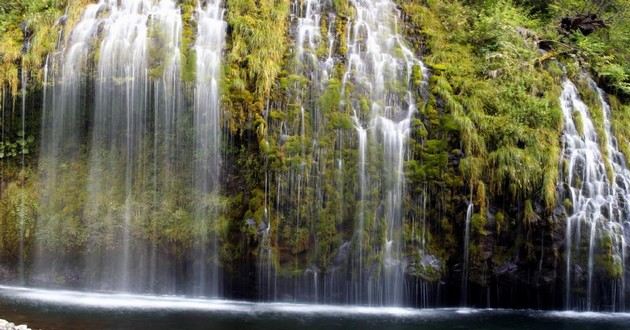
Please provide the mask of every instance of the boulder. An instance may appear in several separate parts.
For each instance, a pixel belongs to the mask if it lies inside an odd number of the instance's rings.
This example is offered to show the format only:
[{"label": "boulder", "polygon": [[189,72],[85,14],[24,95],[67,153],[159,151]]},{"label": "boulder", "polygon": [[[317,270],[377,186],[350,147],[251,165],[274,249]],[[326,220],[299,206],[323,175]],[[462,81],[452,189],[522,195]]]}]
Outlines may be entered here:
[{"label": "boulder", "polygon": [[585,36],[590,34],[601,28],[605,28],[606,26],[605,22],[601,19],[598,18],[596,14],[581,14],[571,17],[566,17],[562,18],[560,25],[561,29],[567,33],[571,33],[578,30]]}]

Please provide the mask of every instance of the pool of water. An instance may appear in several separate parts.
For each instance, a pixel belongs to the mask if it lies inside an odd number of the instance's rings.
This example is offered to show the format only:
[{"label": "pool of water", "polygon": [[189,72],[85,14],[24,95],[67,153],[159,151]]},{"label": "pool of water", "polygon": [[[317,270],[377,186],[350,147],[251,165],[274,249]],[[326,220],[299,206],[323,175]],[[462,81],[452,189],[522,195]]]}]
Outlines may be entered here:
[{"label": "pool of water", "polygon": [[422,309],[298,304],[290,303],[259,303],[214,299],[201,299],[167,296],[154,296],[79,292],[75,291],[47,290],[0,286],[0,317],[16,323],[26,323],[33,329],[95,330],[106,329],[149,329],[153,330],[170,329],[267,329],[271,330],[294,329],[304,330],[313,329],[416,329],[532,329],[543,330],[630,329],[630,313],[592,313],[489,309]]}]

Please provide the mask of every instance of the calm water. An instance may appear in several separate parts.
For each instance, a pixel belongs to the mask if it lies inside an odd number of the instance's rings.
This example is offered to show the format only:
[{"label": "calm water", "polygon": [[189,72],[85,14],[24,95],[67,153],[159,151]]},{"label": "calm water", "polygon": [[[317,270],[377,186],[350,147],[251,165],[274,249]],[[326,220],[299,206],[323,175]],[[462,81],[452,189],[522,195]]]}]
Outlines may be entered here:
[{"label": "calm water", "polygon": [[26,323],[34,329],[62,329],[67,330],[82,329],[211,329],[215,330],[224,329],[298,329],[302,330],[315,329],[471,329],[535,329],[539,330],[630,329],[630,314],[525,311],[460,309],[430,309],[382,308],[274,303],[256,303],[220,300],[130,295],[84,293],[69,291],[41,290],[0,286],[0,317],[19,323]]}]

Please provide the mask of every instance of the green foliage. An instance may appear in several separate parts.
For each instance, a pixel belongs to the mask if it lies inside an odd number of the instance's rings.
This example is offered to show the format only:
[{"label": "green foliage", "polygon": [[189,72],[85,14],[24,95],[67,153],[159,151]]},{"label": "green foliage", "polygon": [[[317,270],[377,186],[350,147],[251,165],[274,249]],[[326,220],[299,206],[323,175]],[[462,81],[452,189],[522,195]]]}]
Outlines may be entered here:
[{"label": "green foliage", "polygon": [[152,79],[159,79],[164,73],[166,62],[170,56],[170,50],[168,47],[165,32],[159,25],[151,25],[148,34],[149,44],[148,55],[149,77]]},{"label": "green foliage", "polygon": [[[597,1],[567,0],[436,1],[400,1],[407,22],[400,26],[430,69],[426,101],[419,97],[418,114],[413,118],[408,160],[405,164],[406,184],[404,234],[408,254],[417,264],[425,252],[451,263],[456,261],[466,204],[471,197],[476,210],[472,219],[471,256],[473,269],[486,271],[488,241],[497,240],[495,262],[504,262],[532,244],[529,233],[542,229],[556,204],[562,118],[558,102],[560,78],[564,75],[575,78],[583,68],[590,69],[611,95],[612,125],[621,150],[630,160],[630,107],[625,102],[630,96],[630,4],[624,0]],[[258,226],[269,221],[274,259],[288,273],[301,274],[305,265],[316,265],[323,270],[330,266],[342,242],[353,240],[357,208],[377,210],[373,197],[381,193],[375,185],[368,188],[366,201],[357,202],[357,145],[348,100],[353,99],[360,115],[370,114],[371,102],[357,86],[347,83],[342,95],[343,60],[338,62],[323,90],[308,79],[306,63],[296,63],[289,36],[289,0],[228,0],[226,13],[229,29],[221,86],[224,117],[230,142],[225,149],[229,198],[199,193],[175,182],[190,174],[190,169],[165,174],[164,197],[157,202],[151,194],[140,194],[131,202],[137,211],[131,221],[134,239],[154,241],[180,255],[196,240],[213,233],[222,239],[222,259],[233,263],[250,253],[252,241],[259,239]],[[111,186],[98,196],[90,196],[100,207],[85,206],[88,196],[76,186],[87,186],[88,164],[84,154],[82,159],[61,164],[59,185],[46,205],[38,205],[38,180],[29,171],[11,178],[0,194],[0,228],[7,228],[0,240],[0,254],[16,256],[18,223],[25,224],[27,238],[37,235],[46,246],[63,250],[82,249],[90,239],[105,248],[114,248],[115,234],[105,229],[124,213],[125,196],[118,168],[109,168],[100,175]],[[19,95],[20,66],[28,71],[29,79],[39,84],[44,57],[54,49],[60,32],[67,34],[89,0],[27,0],[0,2],[0,83],[13,95]],[[182,0],[182,79],[189,83],[195,80],[195,0]],[[347,52],[347,28],[355,12],[347,0],[334,0],[323,9],[337,13],[332,29],[336,39],[333,52],[337,59]],[[595,12],[608,26],[588,35],[557,31],[561,17]],[[0,144],[0,161],[33,154],[35,143],[31,132],[10,132]],[[150,78],[161,77],[169,50],[164,48],[163,31],[152,27],[149,54]],[[384,245],[384,218],[373,212],[365,216],[363,249]],[[614,260],[610,238],[604,238],[598,262],[613,279],[619,276],[618,260]],[[601,110],[595,95],[580,86],[599,135],[603,136]],[[388,176],[377,164],[383,151],[372,145],[368,173],[372,178]],[[435,282],[449,268],[446,262],[441,269],[417,267],[415,275]],[[195,220],[194,205],[218,217],[214,227]],[[420,66],[411,68],[411,84],[418,93],[425,87]],[[408,87],[402,81],[385,82],[396,95]],[[550,42],[554,48],[544,55],[537,49],[541,40]],[[384,258],[377,248],[366,256],[372,263]],[[33,226],[37,212],[46,219],[37,233]],[[68,18],[65,27],[55,24],[68,5]],[[28,29],[29,51],[22,53],[25,36],[21,24]],[[322,34],[328,32],[329,15],[322,15]],[[146,181],[134,186],[134,191],[151,191]],[[327,56],[324,45],[312,53],[321,58]],[[480,275],[473,280],[483,283],[488,279]],[[574,118],[580,132],[582,118]]]},{"label": "green foliage", "polygon": [[4,159],[15,158],[21,155],[28,155],[33,148],[35,143],[35,138],[31,135],[25,137],[23,131],[18,131],[16,139],[12,142],[8,139],[5,141],[0,141],[0,160]]},{"label": "green foliage", "polygon": [[339,80],[332,78],[328,83],[326,88],[320,97],[320,108],[322,112],[326,113],[330,113],[338,110],[340,104],[341,98],[341,84]]},{"label": "green foliage", "polygon": [[182,0],[180,5],[183,24],[181,45],[180,46],[182,62],[181,76],[183,81],[188,82],[192,82],[195,80],[196,58],[193,46],[193,41],[196,34],[196,26],[193,21],[193,17],[197,2],[194,0]]},{"label": "green foliage", "polygon": [[[0,8],[0,85],[7,85],[12,95],[17,95],[19,83],[18,69],[20,66],[31,74],[35,78],[35,83],[40,83],[43,79],[43,63],[47,55],[53,51],[57,45],[57,41],[61,32],[68,36],[71,28],[78,18],[83,9],[89,0],[26,0],[22,1],[4,1]],[[67,12],[67,17],[65,25],[58,24],[58,19]],[[25,42],[29,43],[27,51],[23,48]]]},{"label": "green foliage", "polygon": [[582,35],[579,31],[563,36],[562,40],[571,46],[573,50],[581,59],[583,64],[590,67],[602,82],[606,84],[608,90],[621,95],[626,98],[630,96],[630,50],[628,46],[630,42],[630,1],[624,0],[590,1],[586,0],[551,0],[549,22],[556,22],[562,17],[569,17],[581,14],[594,14],[606,24],[605,28],[599,29],[587,36]]},{"label": "green foliage", "polygon": [[[245,0],[231,0],[226,2],[227,8],[227,21],[231,28],[231,36],[226,61],[224,84],[224,100],[230,112],[230,129],[235,132],[247,121],[261,115],[267,98],[271,95],[271,91],[282,68],[283,58],[287,46],[286,37],[286,32],[289,4],[289,0],[265,0],[261,1]],[[261,127],[261,133],[265,130]]]},{"label": "green foliage", "polygon": [[330,126],[335,129],[342,129],[349,130],[353,128],[354,126],[352,120],[352,118],[347,114],[345,113],[335,112],[330,114]]},{"label": "green foliage", "polygon": [[[537,42],[540,38],[557,35],[540,19],[533,16],[539,13],[528,4],[505,1],[478,1],[465,5],[458,1],[414,1],[401,3],[402,10],[409,16],[408,33],[412,38],[422,37],[424,59],[431,71],[429,103],[421,110],[423,125],[418,127],[417,137],[428,133],[428,139],[419,143],[414,147],[416,158],[407,164],[408,178],[413,182],[424,182],[446,188],[459,196],[453,199],[448,193],[432,197],[447,205],[446,211],[454,215],[453,222],[464,218],[460,206],[472,194],[475,210],[471,243],[471,267],[480,271],[486,268],[484,237],[491,234],[485,218],[488,206],[519,203],[522,214],[516,214],[503,210],[495,215],[495,233],[517,238],[520,224],[506,220],[523,217],[523,223],[529,228],[539,228],[541,216],[533,205],[543,205],[547,213],[556,206],[556,191],[562,120],[558,99],[560,92],[559,84],[562,73],[552,62],[541,62]],[[517,239],[508,248],[514,251],[529,243]],[[483,284],[488,280],[481,275],[472,279]],[[447,253],[446,258],[456,257]]]},{"label": "green foliage", "polygon": [[[607,151],[608,140],[604,125],[604,111],[597,92],[590,86],[588,81],[585,81],[583,75],[572,79],[577,82],[577,84],[581,95],[580,96],[581,100],[588,106],[590,118],[593,124],[598,137],[598,144],[605,164],[608,177],[611,181],[613,178],[613,171],[612,166],[609,160],[609,155]],[[574,118],[580,118],[575,123],[579,132],[583,135],[583,118],[576,112],[574,112]]]},{"label": "green foliage", "polygon": [[[27,251],[34,237],[35,227],[35,222],[37,215],[39,197],[38,192],[39,192],[38,181],[35,179],[36,175],[28,169],[24,169],[10,173],[2,173],[8,178],[14,178],[0,193],[0,232],[0,257],[4,257],[14,261],[18,256],[21,238],[23,241],[24,247]],[[28,255],[28,251],[23,252]]]},{"label": "green foliage", "polygon": [[[465,157],[479,160],[474,162],[462,160],[460,169],[465,177],[473,182],[480,180],[489,184],[491,196],[507,194],[516,198],[534,195],[541,190],[545,190],[545,205],[553,207],[554,199],[548,190],[553,190],[556,170],[548,159],[549,151],[557,151],[557,135],[560,128],[561,118],[557,100],[559,88],[550,88],[558,81],[542,68],[535,65],[538,56],[537,45],[529,39],[541,23],[530,18],[519,8],[506,1],[496,3],[465,7],[457,2],[430,2],[425,6],[413,3],[405,3],[402,8],[411,15],[411,22],[425,38],[428,51],[425,59],[434,70],[430,85],[436,103],[425,110],[425,114],[432,124],[428,131],[452,132],[458,128]],[[428,112],[434,105],[442,109],[446,116]]]},{"label": "green foliage", "polygon": [[598,254],[595,261],[597,269],[603,269],[607,277],[613,279],[619,279],[623,277],[624,270],[623,265],[623,261],[615,251],[615,245],[613,242],[612,234],[606,230],[602,230],[603,233],[599,243],[599,247],[601,251],[601,254]]},{"label": "green foliage", "polygon": [[624,155],[627,160],[630,159],[630,124],[630,104],[622,104],[617,97],[611,96],[609,98],[609,102],[611,106],[612,114],[612,119],[611,117],[613,132],[618,141],[618,145],[620,150]]},{"label": "green foliage", "polygon": [[[0,9],[0,85],[8,85],[12,95],[16,95],[18,91],[19,80],[18,73],[18,68],[21,64],[24,68],[38,70],[41,66],[42,61],[48,52],[54,49],[58,28],[54,26],[54,21],[62,15],[65,2],[61,0],[29,0],[25,1],[6,3]],[[26,54],[21,53],[25,41],[29,42],[30,46]]]}]

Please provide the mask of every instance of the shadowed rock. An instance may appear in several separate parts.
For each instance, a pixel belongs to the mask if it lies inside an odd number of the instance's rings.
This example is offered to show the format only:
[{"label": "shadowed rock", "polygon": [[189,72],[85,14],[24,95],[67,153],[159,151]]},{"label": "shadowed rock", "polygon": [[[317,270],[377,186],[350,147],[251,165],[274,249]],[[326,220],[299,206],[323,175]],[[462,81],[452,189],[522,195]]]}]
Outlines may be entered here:
[{"label": "shadowed rock", "polygon": [[567,33],[571,33],[578,30],[585,36],[590,34],[594,32],[598,29],[607,27],[604,21],[598,18],[596,14],[582,14],[572,17],[564,17],[561,21],[560,28]]}]

